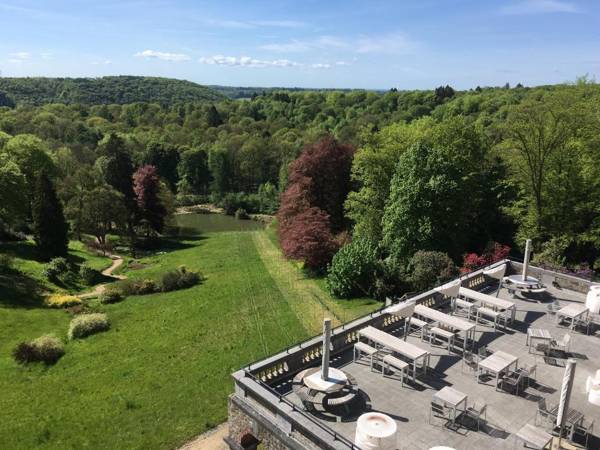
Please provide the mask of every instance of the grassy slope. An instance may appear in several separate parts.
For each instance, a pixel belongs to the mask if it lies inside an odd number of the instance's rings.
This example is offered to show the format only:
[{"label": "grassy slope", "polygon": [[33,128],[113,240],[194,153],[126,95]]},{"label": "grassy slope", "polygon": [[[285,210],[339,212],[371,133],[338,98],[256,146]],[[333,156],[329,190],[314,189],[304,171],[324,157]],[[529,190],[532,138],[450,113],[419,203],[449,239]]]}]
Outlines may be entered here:
[{"label": "grassy slope", "polygon": [[[314,281],[303,279],[297,268],[285,261],[264,232],[222,232],[195,239],[171,243],[166,253],[141,259],[148,266],[140,270],[126,270],[126,275],[135,278],[156,277],[165,270],[184,264],[191,269],[200,270],[207,278],[204,284],[184,291],[129,298],[121,303],[102,307],[110,316],[112,330],[66,346],[66,355],[53,367],[20,367],[9,356],[16,343],[50,332],[65,337],[70,318],[66,312],[46,309],[3,308],[0,301],[0,390],[3,394],[0,412],[0,442],[4,448],[171,448],[227,419],[226,398],[232,388],[230,373],[241,366],[309,336],[320,327],[321,315],[306,315],[297,305],[319,291]],[[359,301],[336,306],[348,310],[349,317],[375,307]],[[320,295],[331,308],[336,302],[321,291]],[[278,275],[275,265],[283,269]]]},{"label": "grassy slope", "polygon": [[[14,273],[5,278],[0,275],[0,306],[4,303],[36,303],[39,299],[33,298],[44,292],[81,292],[91,288],[79,280],[67,286],[57,285],[48,281],[43,275],[44,262],[38,259],[33,241],[20,242],[0,243],[0,252],[11,255],[14,259],[13,265],[21,274]],[[109,258],[87,252],[82,243],[77,241],[71,241],[69,245],[69,260],[79,265],[84,263],[100,271],[110,266],[111,262]],[[19,286],[17,290],[14,285]]]},{"label": "grassy slope", "polygon": [[372,299],[337,300],[332,298],[322,287],[322,280],[307,277],[302,271],[286,261],[281,252],[275,245],[274,241],[263,232],[252,233],[255,244],[259,250],[262,261],[279,288],[285,295],[294,311],[308,331],[313,335],[319,333],[322,329],[322,319],[329,316],[335,325],[352,320],[373,310],[380,304]]},{"label": "grassy slope", "polygon": [[67,354],[52,368],[35,367],[21,368],[12,361],[9,354],[16,343],[50,331],[64,337],[70,319],[65,312],[39,309],[0,309],[0,390],[3,394],[3,406],[0,410],[0,440],[6,448],[60,448],[64,447],[121,448],[170,448],[226,419],[226,396],[231,390],[230,373],[245,363],[274,352],[288,344],[308,336],[267,273],[251,240],[243,233],[217,233],[204,240],[184,242],[190,247],[162,255],[160,264],[130,274],[137,276],[154,275],[164,267],[184,264],[193,269],[199,269],[208,277],[204,284],[184,291],[140,297],[132,297],[121,303],[105,307],[113,324],[110,331],[67,346]]}]

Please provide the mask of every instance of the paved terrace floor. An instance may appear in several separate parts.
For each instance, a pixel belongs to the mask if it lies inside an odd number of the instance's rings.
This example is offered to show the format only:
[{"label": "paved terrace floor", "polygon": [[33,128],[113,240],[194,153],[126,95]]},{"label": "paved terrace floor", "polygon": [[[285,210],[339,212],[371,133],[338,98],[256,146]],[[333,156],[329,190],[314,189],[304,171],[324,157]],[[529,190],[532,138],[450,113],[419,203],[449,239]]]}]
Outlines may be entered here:
[{"label": "paved terrace floor", "polygon": [[[474,371],[463,365],[461,356],[457,354],[448,355],[446,349],[430,345],[413,336],[409,337],[408,341],[432,352],[431,365],[433,369],[427,376],[418,377],[415,385],[407,383],[402,387],[399,378],[383,377],[380,372],[370,371],[367,357],[356,363],[352,362],[351,351],[339,356],[332,364],[355,376],[360,388],[368,398],[370,410],[385,413],[397,421],[397,449],[428,449],[436,445],[445,445],[458,449],[509,449],[522,448],[523,444],[515,436],[516,432],[527,423],[534,423],[538,399],[545,397],[549,405],[557,404],[559,397],[566,359],[560,357],[553,361],[556,365],[549,364],[541,353],[529,353],[526,344],[526,331],[529,326],[548,329],[557,341],[570,330],[556,325],[555,317],[547,313],[547,300],[540,303],[512,297],[504,288],[500,293],[500,297],[517,303],[517,322],[506,332],[494,333],[493,328],[478,324],[476,335],[480,345],[487,345],[490,351],[502,350],[519,358],[519,365],[537,363],[537,374],[534,378],[540,385],[534,383],[518,396],[494,389],[495,378],[482,378],[478,385]],[[475,401],[488,403],[487,426],[478,432],[464,427],[454,431],[444,426],[445,420],[433,417],[431,425],[428,420],[430,404],[433,394],[444,386],[451,386],[468,395],[469,406]],[[600,337],[587,335],[573,331],[569,357],[577,359],[576,376],[570,406],[595,419],[596,435],[600,434],[600,408],[588,403],[585,394],[585,380],[600,367]],[[318,419],[353,442],[357,417],[363,410],[341,422]],[[561,307],[573,302],[583,303],[586,296],[575,292],[551,288],[548,293],[560,302]],[[589,448],[600,448],[600,441],[594,439]],[[300,403],[291,391],[286,396],[296,403]],[[290,386],[285,384],[278,387],[285,392]]]}]

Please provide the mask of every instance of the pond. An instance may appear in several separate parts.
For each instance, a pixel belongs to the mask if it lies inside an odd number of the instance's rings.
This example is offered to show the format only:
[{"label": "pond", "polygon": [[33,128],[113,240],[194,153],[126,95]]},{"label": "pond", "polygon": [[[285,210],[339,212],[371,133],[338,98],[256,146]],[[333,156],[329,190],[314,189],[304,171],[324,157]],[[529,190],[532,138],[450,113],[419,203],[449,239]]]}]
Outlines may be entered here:
[{"label": "pond", "polygon": [[239,220],[231,216],[220,214],[208,214],[190,213],[188,214],[179,214],[174,216],[174,233],[179,235],[186,234],[198,234],[214,232],[233,231],[249,231],[264,229],[264,223],[253,220]]}]

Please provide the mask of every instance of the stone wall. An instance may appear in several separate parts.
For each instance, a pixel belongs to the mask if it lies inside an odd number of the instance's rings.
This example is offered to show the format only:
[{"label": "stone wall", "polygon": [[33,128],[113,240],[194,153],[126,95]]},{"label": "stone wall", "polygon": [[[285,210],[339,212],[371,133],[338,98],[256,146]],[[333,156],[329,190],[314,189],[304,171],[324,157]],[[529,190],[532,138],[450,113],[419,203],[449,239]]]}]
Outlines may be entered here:
[{"label": "stone wall", "polygon": [[284,450],[291,449],[295,450],[308,449],[315,449],[319,448],[301,434],[292,431],[286,434],[281,430],[274,426],[274,421],[264,416],[256,406],[246,402],[234,394],[230,396],[228,404],[228,418],[229,433],[225,440],[230,449],[235,450],[242,450],[243,448],[241,444],[244,437],[250,435],[256,437],[264,450]]}]

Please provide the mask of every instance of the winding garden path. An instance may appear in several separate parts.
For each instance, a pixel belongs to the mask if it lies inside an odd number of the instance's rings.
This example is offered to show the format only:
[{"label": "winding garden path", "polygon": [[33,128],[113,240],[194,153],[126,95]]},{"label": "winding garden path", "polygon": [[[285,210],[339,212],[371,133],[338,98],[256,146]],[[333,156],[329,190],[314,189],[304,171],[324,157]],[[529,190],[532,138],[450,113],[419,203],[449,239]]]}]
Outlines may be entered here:
[{"label": "winding garden path", "polygon": [[[112,264],[107,268],[100,273],[104,276],[112,278],[115,280],[123,280],[127,278],[126,276],[122,275],[113,275],[113,272],[123,264],[124,260],[120,255],[111,254],[107,256],[112,259]],[[84,299],[90,298],[97,297],[101,294],[106,290],[106,286],[111,283],[103,283],[98,285],[91,291],[78,295],[79,298]]]}]

